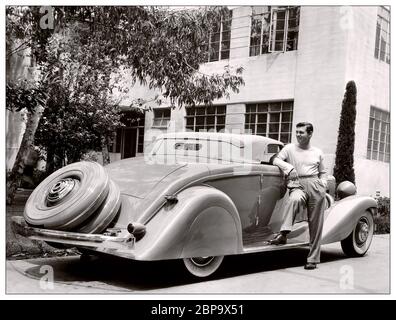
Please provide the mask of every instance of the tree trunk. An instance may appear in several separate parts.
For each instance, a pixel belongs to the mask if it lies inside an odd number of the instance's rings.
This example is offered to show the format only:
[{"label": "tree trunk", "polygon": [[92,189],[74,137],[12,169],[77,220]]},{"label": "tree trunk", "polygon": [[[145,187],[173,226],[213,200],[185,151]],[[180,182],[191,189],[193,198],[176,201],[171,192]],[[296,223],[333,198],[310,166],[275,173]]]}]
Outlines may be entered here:
[{"label": "tree trunk", "polygon": [[47,175],[51,174],[54,170],[54,152],[52,147],[48,146],[47,148],[46,161],[46,175]]},{"label": "tree trunk", "polygon": [[104,166],[110,163],[110,157],[108,148],[109,142],[108,144],[108,139],[106,137],[102,137],[102,148],[103,164]]},{"label": "tree trunk", "polygon": [[33,146],[35,133],[36,131],[44,109],[42,106],[37,106],[33,113],[28,113],[28,116],[25,131],[12,169],[7,181],[7,197],[6,201],[9,206],[13,202],[16,191],[20,184],[23,174],[25,168],[25,164],[30,150]]}]

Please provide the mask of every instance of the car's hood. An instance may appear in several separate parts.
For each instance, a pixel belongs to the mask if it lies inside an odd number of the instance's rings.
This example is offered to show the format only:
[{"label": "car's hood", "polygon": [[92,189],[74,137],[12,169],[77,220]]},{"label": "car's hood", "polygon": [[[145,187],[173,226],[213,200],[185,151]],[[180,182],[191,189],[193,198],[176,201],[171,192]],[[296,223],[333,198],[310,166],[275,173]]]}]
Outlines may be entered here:
[{"label": "car's hood", "polygon": [[158,183],[177,170],[187,165],[184,163],[175,163],[167,165],[161,164],[154,164],[146,161],[144,157],[140,157],[138,158],[131,158],[115,162],[105,167],[110,177],[118,186],[122,194],[134,196],[134,197],[145,198],[148,193],[153,190]]}]

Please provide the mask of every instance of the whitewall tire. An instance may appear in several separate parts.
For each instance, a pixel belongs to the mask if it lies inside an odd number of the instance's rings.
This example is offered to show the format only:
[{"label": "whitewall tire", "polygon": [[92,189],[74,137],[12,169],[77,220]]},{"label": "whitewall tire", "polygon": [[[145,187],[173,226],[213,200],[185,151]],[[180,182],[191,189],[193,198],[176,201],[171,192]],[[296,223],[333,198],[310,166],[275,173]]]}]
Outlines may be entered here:
[{"label": "whitewall tire", "polygon": [[26,204],[24,212],[24,218],[29,224],[40,227],[62,230],[72,230],[77,227],[82,225],[102,204],[105,200],[109,192],[109,178],[103,167],[99,163],[82,161],[84,162],[73,163],[58,170],[49,176],[37,186],[30,196]]},{"label": "whitewall tire", "polygon": [[183,261],[185,266],[188,272],[193,275],[197,277],[207,277],[213,274],[220,266],[223,260],[224,256],[213,256],[211,257],[204,257],[184,258]]},{"label": "whitewall tire", "polygon": [[358,220],[353,230],[349,236],[345,239],[341,241],[341,246],[345,254],[349,256],[356,257],[363,256],[368,250],[370,246],[373,237],[374,229],[374,221],[372,213],[366,209],[361,215]]}]

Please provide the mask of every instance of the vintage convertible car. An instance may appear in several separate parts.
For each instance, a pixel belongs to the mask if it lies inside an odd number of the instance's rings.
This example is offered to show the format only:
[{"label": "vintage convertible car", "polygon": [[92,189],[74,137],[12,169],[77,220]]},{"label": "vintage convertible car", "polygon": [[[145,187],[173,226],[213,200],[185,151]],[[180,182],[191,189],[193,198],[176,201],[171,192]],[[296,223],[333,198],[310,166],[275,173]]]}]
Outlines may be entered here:
[{"label": "vintage convertible car", "polygon": [[[138,260],[182,259],[187,270],[192,274],[199,277],[210,276],[220,265],[224,256],[309,246],[309,231],[304,211],[298,217],[286,245],[273,245],[268,242],[279,231],[284,215],[284,205],[288,198],[284,174],[275,166],[271,165],[271,158],[284,146],[281,142],[260,136],[213,133],[182,132],[161,135],[154,142],[152,151],[143,157],[120,160],[104,167],[94,162],[81,162],[68,165],[49,176],[34,190],[27,202],[23,217],[15,218],[13,224],[15,231],[32,239],[45,241],[55,246],[74,246],[85,252],[98,252]],[[339,188],[338,201],[333,200],[334,188],[330,188],[333,195],[326,194],[327,204],[322,240],[323,244],[341,241],[343,251],[350,256],[363,256],[371,244],[374,226],[373,217],[376,211],[376,201],[370,197],[355,195],[356,189],[351,183],[345,182]]]}]

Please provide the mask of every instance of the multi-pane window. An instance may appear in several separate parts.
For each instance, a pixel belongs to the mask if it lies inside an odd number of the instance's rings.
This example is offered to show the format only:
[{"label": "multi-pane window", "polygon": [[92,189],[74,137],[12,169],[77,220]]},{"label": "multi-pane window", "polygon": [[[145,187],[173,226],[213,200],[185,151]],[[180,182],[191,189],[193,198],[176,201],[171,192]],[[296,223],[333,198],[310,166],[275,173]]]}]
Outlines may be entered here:
[{"label": "multi-pane window", "polygon": [[245,132],[251,134],[264,136],[278,140],[288,144],[291,140],[293,112],[293,101],[282,101],[280,102],[275,102],[252,104],[246,105],[245,124]]},{"label": "multi-pane window", "polygon": [[218,132],[225,129],[226,107],[225,105],[220,105],[216,106],[212,106],[202,107],[190,107],[186,108],[186,129],[197,132],[204,131],[209,131]]},{"label": "multi-pane window", "polygon": [[230,54],[230,41],[231,29],[232,15],[232,11],[227,12],[229,13],[224,14],[220,21],[216,22],[212,27],[209,37],[209,57],[208,61],[216,61],[224,59],[228,59]]},{"label": "multi-pane window", "polygon": [[300,7],[278,7],[265,6],[261,7],[253,7],[252,12],[250,44],[250,56],[254,56],[271,52],[281,52],[297,50],[299,25]]},{"label": "multi-pane window", "polygon": [[375,53],[374,54],[375,58],[390,64],[390,11],[382,6],[378,8],[377,24],[376,29]]},{"label": "multi-pane window", "polygon": [[382,161],[386,162],[390,162],[390,116],[389,112],[381,110],[372,106],[370,110],[369,128],[367,150],[367,158],[369,159]]},{"label": "multi-pane window", "polygon": [[162,127],[166,128],[171,118],[171,109],[169,108],[155,108],[154,110],[154,114],[153,127]]}]

